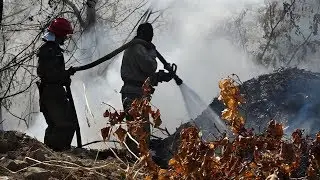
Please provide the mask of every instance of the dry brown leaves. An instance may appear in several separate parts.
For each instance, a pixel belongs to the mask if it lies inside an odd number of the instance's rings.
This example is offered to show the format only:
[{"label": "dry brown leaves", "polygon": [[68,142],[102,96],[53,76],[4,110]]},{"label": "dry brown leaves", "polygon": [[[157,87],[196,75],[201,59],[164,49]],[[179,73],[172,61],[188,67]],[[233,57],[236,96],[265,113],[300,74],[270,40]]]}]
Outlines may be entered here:
[{"label": "dry brown leaves", "polygon": [[[225,138],[218,141],[207,143],[202,142],[198,134],[198,129],[191,127],[181,132],[181,138],[182,142],[179,148],[179,151],[169,163],[170,166],[167,177],[174,179],[265,179],[276,171],[288,177],[289,177],[291,173],[299,167],[301,154],[301,145],[305,140],[302,136],[296,137],[300,130],[298,130],[292,134],[292,143],[285,141],[279,139],[278,133],[272,134],[268,132],[274,132],[272,128],[275,123],[271,122],[269,126],[263,135],[258,136],[254,135],[244,137],[240,135],[232,142]],[[312,166],[308,169],[319,169],[319,167]],[[315,174],[317,171],[309,171],[310,174]],[[312,152],[317,153],[319,149]],[[300,139],[299,141],[295,141],[295,139]]]},{"label": "dry brown leaves", "polygon": [[[223,101],[227,108],[222,113],[222,118],[226,120],[236,136],[234,140],[230,140],[226,137],[216,141],[210,142],[203,142],[199,136],[199,130],[195,127],[190,127],[182,130],[180,136],[181,142],[177,152],[169,162],[169,169],[162,169],[153,162],[144,138],[147,134],[143,130],[142,122],[147,121],[155,127],[159,127],[161,123],[159,110],[152,110],[148,96],[151,91],[147,85],[144,86],[146,98],[134,101],[132,108],[129,113],[135,118],[134,124],[128,123],[128,127],[133,128],[133,135],[138,137],[140,156],[147,173],[146,180],[156,179],[160,180],[197,179],[201,180],[210,179],[222,180],[233,179],[242,179],[263,180],[280,173],[283,177],[288,178],[292,172],[299,168],[301,161],[301,155],[303,151],[309,152],[309,166],[307,172],[310,178],[317,178],[320,168],[320,131],[311,144],[303,136],[303,131],[298,129],[292,133],[290,140],[284,140],[283,136],[284,134],[283,125],[273,120],[270,121],[268,126],[264,133],[256,136],[252,131],[244,128],[245,119],[240,115],[238,108],[240,104],[245,103],[244,99],[240,93],[239,88],[230,77],[221,81],[219,85],[221,92],[219,99]],[[108,110],[103,116],[111,118],[110,125],[100,131],[105,139],[108,139],[113,128],[112,124],[122,122],[123,118],[122,113],[112,113]],[[124,140],[126,131],[119,127],[115,132],[120,141]],[[153,120],[148,120],[150,115]]]},{"label": "dry brown leaves", "polygon": [[226,107],[226,108],[222,113],[222,119],[226,120],[229,125],[234,133],[238,134],[240,130],[244,127],[245,122],[244,117],[240,115],[239,108],[237,107],[245,102],[243,97],[240,92],[239,86],[237,86],[237,85],[233,79],[228,77],[228,78],[224,79],[219,82],[220,94],[219,98],[218,99],[223,102]]},{"label": "dry brown leaves", "polygon": [[[163,176],[162,173],[163,173],[159,167],[152,159],[151,155],[149,152],[149,148],[147,145],[145,137],[150,136],[144,129],[144,123],[152,124],[153,128],[160,128],[160,130],[164,130],[159,127],[162,123],[160,116],[160,110],[152,107],[150,103],[150,98],[152,90],[151,88],[149,79],[143,84],[143,98],[134,100],[128,113],[133,119],[132,121],[125,121],[126,116],[125,112],[119,112],[112,107],[111,109],[104,111],[106,112],[102,115],[108,119],[108,125],[101,129],[101,133],[104,140],[110,140],[110,133],[112,132],[122,145],[127,137],[127,131],[134,137],[139,138],[135,140],[139,143],[139,152],[141,163],[149,170],[149,176],[145,177],[153,179]],[[127,130],[126,130],[121,126],[126,126]]]},{"label": "dry brown leaves", "polygon": [[[111,109],[105,111],[103,115],[106,118],[108,118],[107,126],[101,129],[101,134],[104,140],[109,140],[110,136],[110,132],[113,132],[118,138],[122,143],[125,139],[125,136],[127,132],[121,125],[126,125],[129,130],[130,128],[133,136],[137,136],[144,137],[148,135],[143,129],[143,124],[148,123],[152,124],[154,128],[159,128],[162,123],[160,116],[160,109],[152,109],[150,102],[150,93],[151,91],[149,78],[143,85],[144,94],[143,98],[134,100],[128,113],[133,119],[133,121],[125,121],[126,113],[122,111],[118,111],[109,105]],[[149,118],[151,115],[153,122],[149,122]]]}]

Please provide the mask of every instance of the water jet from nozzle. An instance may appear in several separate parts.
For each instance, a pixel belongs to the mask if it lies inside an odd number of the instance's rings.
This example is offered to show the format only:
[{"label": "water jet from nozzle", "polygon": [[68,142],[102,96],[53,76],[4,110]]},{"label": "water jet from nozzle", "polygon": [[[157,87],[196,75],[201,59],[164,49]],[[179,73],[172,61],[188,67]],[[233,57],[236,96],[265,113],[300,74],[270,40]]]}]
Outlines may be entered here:
[{"label": "water jet from nozzle", "polygon": [[226,125],[220,118],[216,113],[216,112],[209,107],[200,97],[195,91],[185,84],[183,82],[179,87],[182,94],[186,109],[191,120],[200,130],[202,134],[202,138],[207,141],[208,140],[215,140],[216,134],[220,132],[227,132],[228,130],[227,126]]}]

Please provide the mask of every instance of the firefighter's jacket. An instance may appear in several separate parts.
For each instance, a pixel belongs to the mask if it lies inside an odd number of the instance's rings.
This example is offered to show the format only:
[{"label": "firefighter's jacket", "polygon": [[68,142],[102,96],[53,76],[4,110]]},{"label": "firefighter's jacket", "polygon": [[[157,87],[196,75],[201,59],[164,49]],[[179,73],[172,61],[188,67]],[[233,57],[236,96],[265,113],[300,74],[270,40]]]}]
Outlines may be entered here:
[{"label": "firefighter's jacket", "polygon": [[63,55],[62,50],[57,43],[52,41],[48,41],[41,46],[37,54],[38,58],[38,62],[37,73],[41,80],[41,83],[39,84],[40,106],[40,110],[43,114],[48,125],[45,135],[44,140],[45,144],[51,148],[55,150],[61,150],[70,148],[70,145],[75,131],[76,123],[76,117],[73,111],[64,86],[69,85],[70,81],[70,77],[65,69],[65,64]]},{"label": "firefighter's jacket", "polygon": [[37,73],[43,83],[54,84],[59,84],[64,85],[67,81],[69,77],[68,73],[65,69],[65,64],[63,55],[63,51],[56,42],[48,41],[40,47],[37,55],[39,59],[38,62]]},{"label": "firefighter's jacket", "polygon": [[142,94],[142,85],[149,76],[154,83],[152,84],[154,85],[158,82],[154,82],[155,74],[156,74],[157,66],[156,56],[157,56],[155,48],[147,48],[140,44],[136,44],[128,48],[124,51],[121,68],[121,77],[124,83],[120,92],[122,93],[137,94]]}]

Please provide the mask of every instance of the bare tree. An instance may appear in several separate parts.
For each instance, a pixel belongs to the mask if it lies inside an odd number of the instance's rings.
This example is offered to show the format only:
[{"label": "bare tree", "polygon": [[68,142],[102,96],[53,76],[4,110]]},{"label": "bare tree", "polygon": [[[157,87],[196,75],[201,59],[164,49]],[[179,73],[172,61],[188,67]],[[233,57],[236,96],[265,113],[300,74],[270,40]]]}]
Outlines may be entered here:
[{"label": "bare tree", "polygon": [[247,13],[241,13],[238,18],[228,21],[227,25],[223,25],[221,32],[237,44],[247,52],[255,57],[256,63],[268,67],[276,68],[281,66],[282,67],[298,66],[303,63],[307,63],[310,59],[309,57],[319,53],[319,41],[318,26],[320,22],[319,14],[320,4],[318,0],[312,0],[308,1],[300,0],[285,0],[281,1],[267,1],[264,7],[254,7],[254,9],[248,9],[244,11]]},{"label": "bare tree", "polygon": [[[0,1],[0,26],[1,26],[1,23],[2,23],[2,14],[3,14],[3,0]],[[0,27],[0,28],[2,28]]]},{"label": "bare tree", "polygon": [[[68,65],[73,65],[86,63],[76,58],[74,54],[85,49],[79,49],[78,41],[84,34],[96,31],[96,25],[104,25],[110,29],[114,30],[121,29],[124,38],[137,26],[132,22],[137,22],[144,13],[147,0],[88,0],[84,1],[68,0],[27,0],[25,1],[13,0],[11,1],[1,1],[5,12],[3,12],[0,35],[0,105],[5,112],[22,121],[28,126],[30,122],[30,118],[33,112],[37,111],[35,99],[35,92],[37,92],[35,83],[38,79],[35,69],[37,63],[37,59],[35,55],[41,43],[41,37],[46,28],[52,20],[57,17],[64,17],[69,19],[75,27],[75,33],[72,39],[66,44],[69,48],[66,49]],[[17,112],[12,111],[11,106],[21,104],[27,106]],[[120,41],[119,45],[124,43]]]},{"label": "bare tree", "polygon": [[[0,31],[2,28],[2,21],[3,7],[3,0],[1,0],[0,3]],[[3,130],[3,124],[2,115],[1,100],[0,102],[0,130]]]}]

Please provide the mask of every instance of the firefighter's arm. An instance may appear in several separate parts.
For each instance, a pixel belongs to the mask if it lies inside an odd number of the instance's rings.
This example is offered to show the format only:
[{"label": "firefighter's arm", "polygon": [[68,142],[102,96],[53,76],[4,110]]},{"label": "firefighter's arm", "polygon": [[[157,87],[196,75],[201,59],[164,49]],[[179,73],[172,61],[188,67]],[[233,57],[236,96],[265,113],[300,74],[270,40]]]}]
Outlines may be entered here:
[{"label": "firefighter's arm", "polygon": [[158,73],[156,73],[157,68],[157,64],[156,57],[157,56],[156,51],[155,49],[149,49],[147,50],[144,46],[140,45],[139,44],[136,48],[136,59],[141,71],[147,75],[150,78],[152,86],[157,86],[159,81],[158,80]]},{"label": "firefighter's arm", "polygon": [[49,48],[45,49],[40,49],[40,50],[37,55],[39,59],[38,70],[38,75],[46,81],[50,83],[55,83],[64,84],[69,83],[70,79],[70,75],[69,74],[64,68],[64,62],[59,62],[59,54],[52,48]]},{"label": "firefighter's arm", "polygon": [[139,66],[142,72],[143,72],[148,75],[150,75],[154,74],[157,68],[156,53],[155,49],[153,49],[147,50],[144,46],[140,45],[139,44],[136,48],[136,59]]}]

